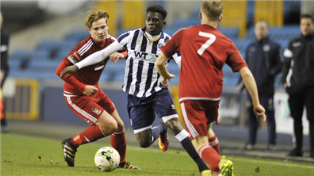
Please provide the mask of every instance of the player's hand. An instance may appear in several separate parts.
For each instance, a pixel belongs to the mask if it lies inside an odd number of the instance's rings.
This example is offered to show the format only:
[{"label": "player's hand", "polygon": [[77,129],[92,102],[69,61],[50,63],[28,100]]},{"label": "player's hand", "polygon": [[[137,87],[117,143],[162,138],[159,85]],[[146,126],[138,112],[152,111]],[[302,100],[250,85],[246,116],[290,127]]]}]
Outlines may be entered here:
[{"label": "player's hand", "polygon": [[73,66],[69,66],[62,70],[60,74],[60,78],[62,78],[65,74],[69,73],[68,74],[65,78],[69,78],[70,77],[78,71],[78,67],[75,65],[71,65]]},{"label": "player's hand", "polygon": [[167,77],[162,77],[161,83],[163,84],[161,85],[168,86],[168,80],[171,81],[169,80],[175,77],[175,75],[168,73]]},{"label": "player's hand", "polygon": [[256,106],[255,105],[253,109],[256,116],[258,120],[263,119],[264,123],[266,120],[265,110],[264,107],[259,104]]},{"label": "player's hand", "polygon": [[84,94],[88,96],[92,96],[93,95],[98,91],[97,87],[96,87],[92,85],[86,85],[84,90],[83,93]]},{"label": "player's hand", "polygon": [[116,52],[112,54],[109,56],[109,59],[114,63],[116,63],[119,59],[123,59],[124,57],[124,55],[120,53]]}]

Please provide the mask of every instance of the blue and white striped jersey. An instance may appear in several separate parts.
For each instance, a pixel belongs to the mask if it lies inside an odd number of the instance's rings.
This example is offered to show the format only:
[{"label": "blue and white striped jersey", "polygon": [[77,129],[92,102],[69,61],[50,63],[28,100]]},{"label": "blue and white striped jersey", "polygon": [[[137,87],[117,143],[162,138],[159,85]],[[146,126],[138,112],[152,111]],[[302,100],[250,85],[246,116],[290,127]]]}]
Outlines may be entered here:
[{"label": "blue and white striped jersey", "polygon": [[[161,83],[161,77],[157,71],[155,67],[154,63],[157,58],[162,52],[159,48],[165,44],[170,38],[169,35],[163,32],[160,33],[159,37],[150,40],[148,36],[146,36],[150,34],[145,33],[145,28],[140,28],[135,30],[129,31],[121,35],[117,39],[118,43],[122,45],[127,48],[128,52],[126,63],[124,81],[123,90],[129,94],[133,95],[137,97],[148,97],[154,93],[159,91],[165,87]],[[176,54],[166,62],[166,67],[169,63],[170,59],[174,59],[176,63],[180,66],[181,60],[180,52]]]}]

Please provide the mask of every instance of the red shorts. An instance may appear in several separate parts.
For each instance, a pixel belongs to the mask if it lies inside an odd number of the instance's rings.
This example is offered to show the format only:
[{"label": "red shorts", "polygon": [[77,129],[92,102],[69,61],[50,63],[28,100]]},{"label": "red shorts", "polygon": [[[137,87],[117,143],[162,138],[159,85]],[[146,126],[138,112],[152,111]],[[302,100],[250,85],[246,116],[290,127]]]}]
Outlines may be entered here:
[{"label": "red shorts", "polygon": [[208,130],[207,126],[212,122],[216,121],[217,125],[219,123],[217,119],[218,117],[219,101],[197,100],[184,100],[184,101],[180,103],[181,107],[181,111],[184,121],[186,129],[190,134],[190,139],[192,140],[198,136],[200,135],[207,136],[208,136]]},{"label": "red shorts", "polygon": [[113,103],[107,95],[100,89],[98,89],[98,91],[92,96],[65,96],[65,100],[68,107],[77,115],[86,121],[90,125],[92,125],[97,122],[97,121],[101,114],[105,111],[110,114],[116,109],[115,105]]}]

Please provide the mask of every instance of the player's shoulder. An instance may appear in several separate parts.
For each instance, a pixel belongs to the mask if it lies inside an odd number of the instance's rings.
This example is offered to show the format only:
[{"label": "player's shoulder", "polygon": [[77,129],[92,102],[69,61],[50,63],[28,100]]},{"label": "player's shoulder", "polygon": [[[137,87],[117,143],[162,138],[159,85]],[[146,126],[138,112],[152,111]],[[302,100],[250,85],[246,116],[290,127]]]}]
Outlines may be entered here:
[{"label": "player's shoulder", "polygon": [[78,42],[77,46],[83,46],[87,44],[91,45],[91,44],[95,43],[94,42],[90,35],[88,37],[83,40],[79,43]]},{"label": "player's shoulder", "polygon": [[119,36],[116,40],[118,40],[120,42],[124,39],[129,38],[133,38],[135,36],[139,35],[140,32],[143,32],[143,29],[141,28],[137,28],[139,29],[129,30],[124,32],[120,35]]}]

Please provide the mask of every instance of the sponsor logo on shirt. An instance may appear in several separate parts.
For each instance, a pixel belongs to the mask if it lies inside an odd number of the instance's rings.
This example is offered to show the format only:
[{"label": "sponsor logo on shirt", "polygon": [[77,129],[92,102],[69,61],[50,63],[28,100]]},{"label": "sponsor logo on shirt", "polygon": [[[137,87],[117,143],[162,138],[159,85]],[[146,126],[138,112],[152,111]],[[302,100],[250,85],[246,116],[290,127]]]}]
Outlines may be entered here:
[{"label": "sponsor logo on shirt", "polygon": [[151,53],[146,53],[142,52],[134,51],[135,55],[135,57],[141,60],[150,61],[152,61],[157,60],[155,59],[159,56]]}]

